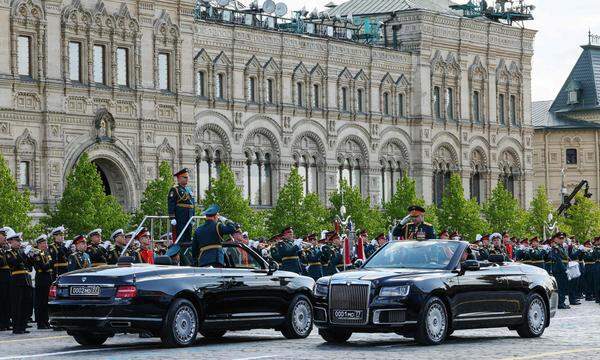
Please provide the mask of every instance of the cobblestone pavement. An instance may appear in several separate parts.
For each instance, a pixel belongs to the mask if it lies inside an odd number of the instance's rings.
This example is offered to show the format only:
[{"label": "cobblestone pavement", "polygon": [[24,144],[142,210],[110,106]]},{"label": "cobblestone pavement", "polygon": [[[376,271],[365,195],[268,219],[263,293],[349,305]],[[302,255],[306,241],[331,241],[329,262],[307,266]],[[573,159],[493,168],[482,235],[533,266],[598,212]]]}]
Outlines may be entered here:
[{"label": "cobblestone pavement", "polygon": [[306,340],[286,340],[280,333],[269,330],[260,330],[228,333],[222,340],[215,341],[199,338],[194,346],[181,349],[162,348],[158,339],[142,339],[134,335],[120,335],[108,340],[104,346],[97,348],[86,348],[79,346],[67,333],[48,330],[41,331],[35,330],[26,335],[13,335],[8,332],[0,333],[0,360],[17,359],[143,359],[232,359],[236,360],[267,359],[434,359],[455,359],[600,359],[600,305],[592,302],[583,302],[583,305],[567,310],[560,310],[542,337],[537,339],[522,339],[513,331],[501,328],[480,330],[458,331],[442,345],[431,347],[418,346],[413,341],[394,334],[354,334],[346,345],[329,345],[322,340],[315,329]]}]

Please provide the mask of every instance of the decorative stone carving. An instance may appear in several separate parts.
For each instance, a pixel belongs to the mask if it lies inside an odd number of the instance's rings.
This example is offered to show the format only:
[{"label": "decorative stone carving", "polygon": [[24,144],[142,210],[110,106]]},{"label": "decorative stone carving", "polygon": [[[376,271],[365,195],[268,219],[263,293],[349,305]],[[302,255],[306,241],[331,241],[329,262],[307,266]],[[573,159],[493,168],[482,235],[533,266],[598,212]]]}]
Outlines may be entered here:
[{"label": "decorative stone carving", "polygon": [[105,109],[100,109],[96,112],[94,124],[96,131],[96,138],[97,142],[114,142],[113,136],[115,127],[115,121],[112,115]]}]

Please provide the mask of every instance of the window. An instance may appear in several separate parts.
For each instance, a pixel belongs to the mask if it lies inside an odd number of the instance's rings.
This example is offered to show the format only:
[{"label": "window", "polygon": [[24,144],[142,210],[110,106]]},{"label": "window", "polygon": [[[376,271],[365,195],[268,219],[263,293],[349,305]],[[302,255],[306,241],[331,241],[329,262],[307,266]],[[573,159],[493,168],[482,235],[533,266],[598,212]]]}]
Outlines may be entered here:
[{"label": "window", "polygon": [[320,108],[320,89],[318,84],[314,84],[313,87],[313,108],[317,108],[316,109]]},{"label": "window", "polygon": [[100,84],[106,84],[105,73],[105,47],[102,45],[93,45],[93,79],[95,83]]},{"label": "window", "polygon": [[297,94],[297,105],[298,107],[302,107],[303,105],[303,84],[300,82],[299,81],[296,85]]},{"label": "window", "polygon": [[251,156],[247,153],[247,178],[245,182],[247,188],[246,193],[249,198],[250,204],[256,206],[267,206],[271,205],[272,201],[271,195],[272,191],[272,171],[270,154],[265,154],[262,160],[259,152]]},{"label": "window", "polygon": [[207,190],[211,188],[213,180],[219,177],[221,162],[221,155],[219,150],[214,152],[214,156],[206,149],[196,161],[197,181],[197,195],[199,198],[203,198]]},{"label": "window", "polygon": [[389,95],[386,91],[383,95],[383,112],[385,116],[389,115]]},{"label": "window", "polygon": [[398,94],[398,115],[399,117],[403,117],[405,116],[404,107],[404,95],[402,94]]},{"label": "window", "polygon": [[255,90],[256,78],[252,77],[250,77],[248,78],[248,82],[247,97],[249,102],[255,103],[256,101],[256,95],[255,97],[256,92]]},{"label": "window", "polygon": [[201,97],[205,97],[206,96],[205,92],[206,86],[206,73],[203,71],[198,71],[197,74],[197,78],[196,80],[197,84],[196,95]]},{"label": "window", "polygon": [[447,119],[452,120],[454,119],[454,109],[453,105],[454,105],[453,93],[453,89],[452,88],[448,88],[447,87],[445,96],[446,112]]},{"label": "window", "polygon": [[399,179],[403,176],[401,167],[397,163],[396,165],[393,161],[385,162],[385,160],[382,164],[381,174],[382,186],[382,202],[389,202],[394,194],[396,190],[396,184]]},{"label": "window", "polygon": [[573,165],[577,164],[578,161],[577,156],[577,149],[566,149],[566,164],[569,165]]},{"label": "window", "polygon": [[349,159],[345,159],[342,163],[339,168],[338,179],[339,177],[340,181],[345,181],[349,186],[354,187],[358,187],[361,191],[361,168],[359,159],[353,160]]},{"label": "window", "polygon": [[435,169],[433,176],[433,198],[434,202],[437,206],[441,206],[442,199],[444,192],[450,181],[451,173],[448,169],[442,168],[444,169]]},{"label": "window", "polygon": [[480,121],[480,111],[479,98],[479,94],[478,90],[473,92],[472,103],[473,119],[476,123]]},{"label": "window", "polygon": [[434,87],[433,96],[433,104],[434,116],[437,120],[441,118],[441,113],[440,94],[440,88],[436,86]]},{"label": "window", "polygon": [[267,79],[267,103],[269,104],[273,104],[274,102],[274,88],[273,79]]},{"label": "window", "polygon": [[501,124],[505,124],[505,99],[504,94],[499,94],[498,101],[498,122]]},{"label": "window", "polygon": [[69,42],[69,80],[76,82],[81,82],[81,43],[77,42]]},{"label": "window", "polygon": [[515,95],[511,95],[510,98],[509,106],[510,120],[512,125],[516,125],[517,124],[516,117],[516,97]]},{"label": "window", "polygon": [[357,109],[359,113],[363,113],[364,112],[363,103],[363,91],[362,89],[358,89],[357,92]]},{"label": "window", "polygon": [[568,104],[577,104],[578,102],[578,91],[576,90],[572,90],[568,92]]},{"label": "window", "polygon": [[511,170],[509,168],[508,171],[500,175],[500,177],[499,182],[503,184],[506,190],[512,194],[514,197],[515,193],[515,177]]},{"label": "window", "polygon": [[341,107],[342,111],[348,111],[347,100],[347,89],[346,87],[342,87],[341,92]]},{"label": "window", "polygon": [[220,100],[224,100],[224,74],[220,73],[217,76],[215,84],[215,91],[218,99]]},{"label": "window", "polygon": [[475,172],[471,174],[470,181],[470,199],[474,199],[478,202],[476,203],[481,203],[481,175],[479,171],[475,169]]},{"label": "window", "polygon": [[20,76],[31,76],[31,38],[28,36],[18,36],[17,45],[17,57],[18,67],[17,71]]},{"label": "window", "polygon": [[118,47],[116,51],[117,73],[117,85],[122,86],[129,86],[129,73],[128,52],[127,48]]},{"label": "window", "polygon": [[170,70],[170,61],[168,53],[158,53],[158,86],[160,90],[170,90],[170,78],[169,74]]},{"label": "window", "polygon": [[30,183],[29,178],[30,180],[29,171],[29,162],[25,161],[21,161],[19,164],[19,186],[24,187],[26,187],[30,185]]}]

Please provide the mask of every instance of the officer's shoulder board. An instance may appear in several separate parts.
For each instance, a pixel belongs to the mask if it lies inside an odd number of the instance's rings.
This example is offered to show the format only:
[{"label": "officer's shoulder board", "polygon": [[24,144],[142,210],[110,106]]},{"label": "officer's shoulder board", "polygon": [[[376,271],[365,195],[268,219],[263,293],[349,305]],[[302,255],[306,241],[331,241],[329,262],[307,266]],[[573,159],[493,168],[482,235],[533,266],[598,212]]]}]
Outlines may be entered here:
[{"label": "officer's shoulder board", "polygon": [[423,222],[423,224],[428,226],[432,226],[432,224],[427,222]]}]

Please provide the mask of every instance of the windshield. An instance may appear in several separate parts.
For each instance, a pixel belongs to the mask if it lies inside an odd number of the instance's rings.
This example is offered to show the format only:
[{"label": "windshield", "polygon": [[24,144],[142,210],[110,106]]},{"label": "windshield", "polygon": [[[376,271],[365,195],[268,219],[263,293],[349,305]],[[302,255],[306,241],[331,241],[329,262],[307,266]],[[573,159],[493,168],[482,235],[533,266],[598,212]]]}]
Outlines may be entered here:
[{"label": "windshield", "polygon": [[444,269],[448,266],[456,251],[459,249],[460,243],[456,241],[441,241],[436,240],[419,242],[411,241],[396,241],[388,244],[372,257],[362,268],[404,268],[427,269]]}]

